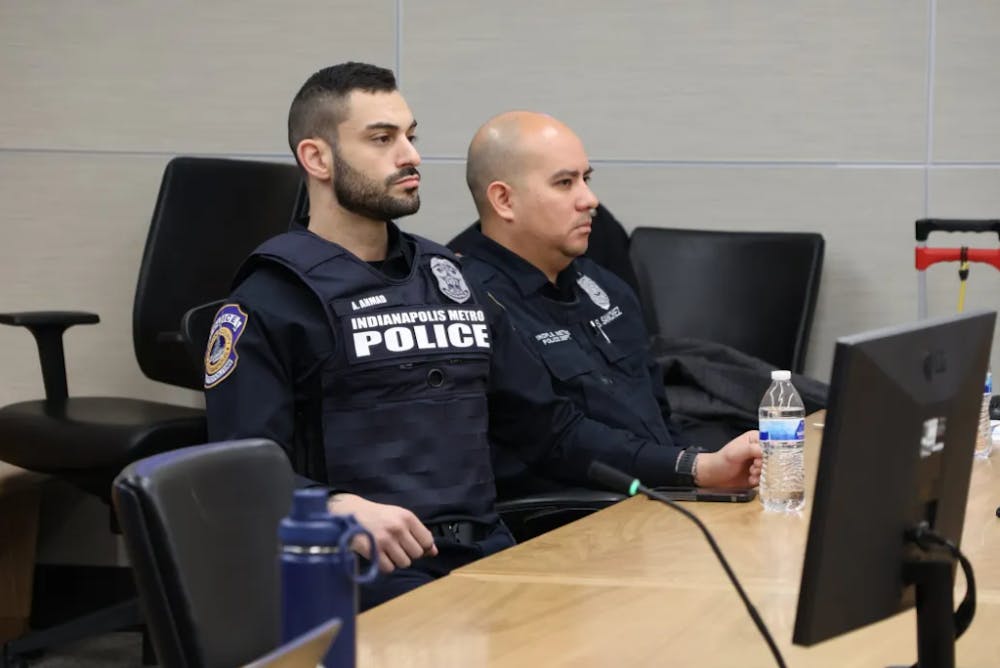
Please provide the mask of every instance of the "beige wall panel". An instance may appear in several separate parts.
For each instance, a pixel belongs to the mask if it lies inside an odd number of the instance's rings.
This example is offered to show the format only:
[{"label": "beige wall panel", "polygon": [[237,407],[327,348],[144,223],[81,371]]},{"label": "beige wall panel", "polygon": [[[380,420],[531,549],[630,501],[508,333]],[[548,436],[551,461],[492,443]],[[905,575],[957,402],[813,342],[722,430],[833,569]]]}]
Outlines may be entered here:
[{"label": "beige wall panel", "polygon": [[[131,310],[138,269],[155,200],[166,158],[112,155],[43,154],[0,152],[0,200],[3,204],[3,224],[0,229],[0,311],[37,310],[81,310],[99,313],[102,321],[97,325],[72,327],[65,336],[69,388],[72,394],[96,394],[160,399],[194,405],[201,401],[200,394],[152,382],[141,374],[132,349]],[[0,404],[44,396],[34,341],[25,329],[0,326],[0,348],[3,352],[3,382],[0,386]]]},{"label": "beige wall panel", "polygon": [[742,2],[694,0],[621,2],[455,3],[439,0],[405,3],[403,15],[402,73],[404,89],[421,124],[422,144],[427,155],[463,156],[474,129],[493,114],[512,107],[545,110],[566,121],[580,133],[594,157],[628,159],[715,160],[921,160],[924,154],[927,3],[897,0],[803,3]]},{"label": "beige wall panel", "polygon": [[944,0],[937,3],[936,42],[936,58],[934,94],[934,159],[940,161],[1000,161],[1000,69],[996,66],[1000,56],[1000,43],[997,39],[997,32],[1000,27],[1000,3],[983,0]]},{"label": "beige wall panel", "polygon": [[[943,218],[1000,219],[1000,168],[936,169],[931,171],[929,183],[929,212],[931,216]],[[966,309],[1000,309],[1000,272],[988,264],[971,264],[966,299]],[[958,294],[957,264],[938,264],[928,270],[929,290],[933,298],[929,302],[929,314],[943,315],[955,312]],[[963,245],[971,247],[1000,248],[1000,239],[994,234],[951,234],[937,233],[930,236],[928,245],[955,248]],[[1000,327],[999,325],[993,343],[992,365],[993,371],[1000,374]],[[995,385],[995,392],[1000,394],[1000,386]]]},{"label": "beige wall panel", "polygon": [[[1000,167],[978,167],[974,168],[936,168],[931,170],[928,184],[929,216],[943,218],[1000,219]],[[995,235],[979,235],[984,242],[990,236],[988,246],[994,246],[998,240]],[[958,239],[963,237],[945,234],[941,238],[944,242],[951,238]],[[975,241],[971,237],[968,242]]]},{"label": "beige wall panel", "polygon": [[391,0],[313,0],[286,5],[262,1],[79,3],[64,0],[57,2],[0,2],[0,147],[16,147],[220,153],[287,152],[284,128],[290,99],[308,75],[323,66],[347,59],[369,60],[392,68],[395,56],[395,3]]},{"label": "beige wall panel", "polygon": [[831,169],[647,168],[603,168],[595,173],[594,187],[604,202],[629,229],[637,226],[684,227],[733,230],[814,231],[825,235],[826,247],[820,292],[807,359],[807,372],[823,380],[828,379],[836,337],[916,318],[916,299],[912,221],[921,216],[923,176],[920,170]]}]

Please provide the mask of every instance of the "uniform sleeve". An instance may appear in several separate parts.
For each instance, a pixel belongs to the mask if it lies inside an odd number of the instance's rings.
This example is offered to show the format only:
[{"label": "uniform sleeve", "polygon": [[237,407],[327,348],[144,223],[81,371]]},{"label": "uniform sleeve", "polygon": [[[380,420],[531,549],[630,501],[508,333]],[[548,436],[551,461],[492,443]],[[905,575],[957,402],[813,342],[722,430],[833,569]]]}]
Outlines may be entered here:
[{"label": "uniform sleeve", "polygon": [[[293,396],[288,369],[284,368],[268,339],[261,314],[239,302],[231,302],[221,308],[213,325],[206,357],[206,402],[209,438],[214,441],[256,437],[269,438],[286,447],[290,444],[293,433]],[[227,357],[213,364],[213,355],[218,356],[219,337],[215,332],[225,328],[226,315],[241,311],[245,320],[241,330],[236,333]],[[219,362],[230,366],[215,372]]]},{"label": "uniform sleeve", "polygon": [[507,448],[521,460],[558,479],[582,485],[590,485],[587,472],[591,462],[597,460],[641,478],[645,484],[655,486],[668,485],[676,481],[675,465],[682,448],[664,445],[642,438],[627,430],[614,428],[588,417],[570,400],[557,394],[552,385],[551,376],[537,352],[525,344],[504,312],[494,307],[490,309],[493,323],[493,360],[491,369],[489,402],[491,439],[497,447]]},{"label": "uniform sleeve", "polygon": [[692,445],[681,429],[672,418],[672,411],[667,397],[663,380],[663,371],[653,354],[647,353],[647,364],[652,382],[654,397],[660,409],[660,413],[667,428],[673,443],[684,449]]},{"label": "uniform sleeve", "polygon": [[[280,322],[252,303],[234,294],[234,300],[220,308],[212,327],[205,359],[205,391],[209,441],[221,441],[246,438],[267,438],[279,444],[294,463],[292,450],[295,430],[295,412],[294,373],[288,356],[277,342],[280,338]],[[297,487],[324,486],[319,482],[296,474]]]}]

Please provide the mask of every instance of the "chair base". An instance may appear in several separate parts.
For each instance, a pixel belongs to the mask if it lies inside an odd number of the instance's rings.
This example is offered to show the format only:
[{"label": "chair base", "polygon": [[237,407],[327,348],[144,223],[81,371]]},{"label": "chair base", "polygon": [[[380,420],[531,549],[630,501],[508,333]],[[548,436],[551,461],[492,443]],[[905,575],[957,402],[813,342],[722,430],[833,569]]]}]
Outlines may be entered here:
[{"label": "chair base", "polygon": [[0,668],[17,668],[24,663],[25,658],[45,649],[63,646],[98,635],[112,631],[137,627],[142,623],[142,616],[137,599],[131,599],[55,626],[31,632],[19,638],[5,643],[0,652]]},{"label": "chair base", "polygon": [[[138,605],[131,570],[127,567],[55,565],[39,564],[35,566],[31,617],[32,630],[4,644],[0,653],[0,668],[12,668],[22,665],[28,659],[47,649],[59,647],[99,635],[120,630],[138,629],[143,621]],[[81,600],[87,602],[86,606],[80,605]]]},{"label": "chair base", "polygon": [[135,599],[136,593],[133,574],[128,566],[105,565],[35,564],[30,622],[31,629],[45,629],[66,623],[106,608]]}]

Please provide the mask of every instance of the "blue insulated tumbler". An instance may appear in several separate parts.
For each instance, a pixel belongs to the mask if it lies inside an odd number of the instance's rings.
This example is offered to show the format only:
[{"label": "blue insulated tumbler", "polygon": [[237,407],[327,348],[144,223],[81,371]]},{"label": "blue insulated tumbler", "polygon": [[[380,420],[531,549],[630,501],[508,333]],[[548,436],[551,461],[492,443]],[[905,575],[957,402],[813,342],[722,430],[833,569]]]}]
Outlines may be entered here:
[{"label": "blue insulated tumbler", "polygon": [[342,516],[330,514],[327,507],[328,493],[325,489],[296,489],[290,515],[282,520],[279,528],[282,595],[282,638],[285,643],[334,618],[341,619],[341,628],[324,661],[325,668],[347,668],[355,666],[356,619],[358,604],[357,583],[370,582],[377,574],[378,554],[373,552],[369,569],[360,576],[357,571],[357,558],[350,548],[351,539],[359,535],[367,536],[374,552],[376,548],[370,533],[358,524],[353,515]]}]

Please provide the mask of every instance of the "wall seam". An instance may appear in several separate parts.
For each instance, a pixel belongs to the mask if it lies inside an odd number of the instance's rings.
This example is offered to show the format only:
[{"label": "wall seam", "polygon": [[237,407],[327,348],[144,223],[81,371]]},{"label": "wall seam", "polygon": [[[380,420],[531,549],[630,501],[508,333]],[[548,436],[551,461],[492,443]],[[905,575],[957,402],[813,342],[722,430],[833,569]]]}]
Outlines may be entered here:
[{"label": "wall seam", "polygon": [[928,11],[928,46],[926,88],[926,133],[923,204],[923,213],[925,218],[930,215],[930,175],[933,164],[934,118],[934,89],[936,58],[936,14],[937,0],[929,0]]},{"label": "wall seam", "polygon": [[403,88],[402,68],[401,64],[402,60],[402,19],[403,7],[402,0],[395,0],[395,74],[397,82],[397,87],[401,89]]}]

